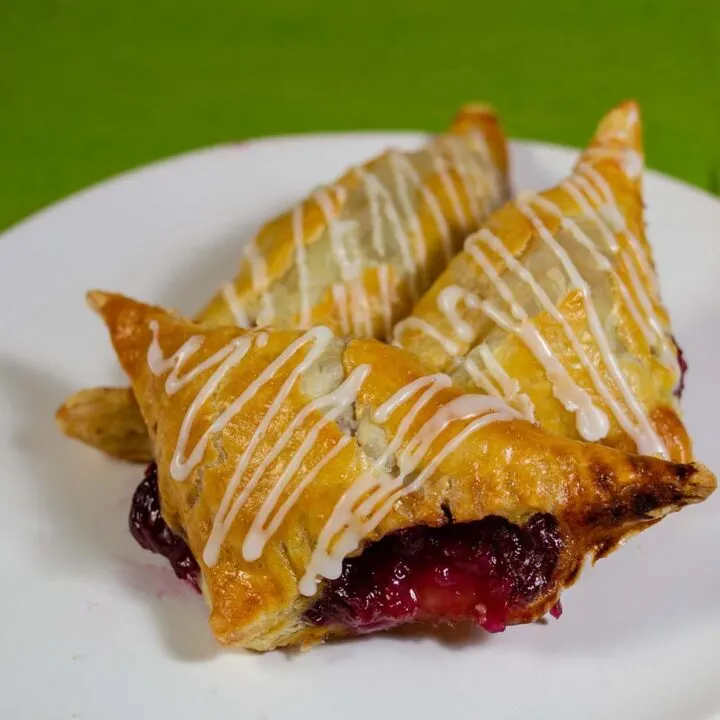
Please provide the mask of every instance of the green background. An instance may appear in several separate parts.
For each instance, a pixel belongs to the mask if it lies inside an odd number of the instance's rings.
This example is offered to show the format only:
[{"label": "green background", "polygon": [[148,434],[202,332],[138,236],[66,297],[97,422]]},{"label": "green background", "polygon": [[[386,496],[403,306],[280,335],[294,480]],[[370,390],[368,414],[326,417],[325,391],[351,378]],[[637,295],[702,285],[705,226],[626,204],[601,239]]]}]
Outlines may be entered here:
[{"label": "green background", "polygon": [[442,129],[461,102],[487,99],[499,107],[509,134],[581,146],[602,113],[619,100],[632,96],[641,100],[647,127],[649,165],[714,191],[720,163],[720,0],[467,0],[417,0],[413,2],[329,0],[237,0],[224,2],[137,0],[0,0],[0,230],[62,196],[126,169],[196,147],[253,136],[305,131],[398,128]]}]

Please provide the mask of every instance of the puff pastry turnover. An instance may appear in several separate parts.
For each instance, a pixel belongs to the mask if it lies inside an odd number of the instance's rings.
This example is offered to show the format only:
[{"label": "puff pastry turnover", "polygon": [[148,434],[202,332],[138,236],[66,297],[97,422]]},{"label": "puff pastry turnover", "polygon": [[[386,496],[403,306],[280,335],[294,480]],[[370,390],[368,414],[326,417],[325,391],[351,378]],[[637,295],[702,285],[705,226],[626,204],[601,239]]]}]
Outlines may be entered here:
[{"label": "puff pastry turnover", "polygon": [[[603,556],[625,538],[684,505],[702,500],[716,487],[714,477],[701,465],[672,463],[545,433],[498,397],[458,390],[446,374],[428,375],[418,360],[406,352],[371,339],[343,340],[322,325],[306,331],[225,328],[208,329],[120,296],[95,292],[89,298],[106,323],[118,357],[130,379],[153,442],[163,521],[198,562],[200,586],[208,603],[212,630],[220,642],[260,650],[295,644],[312,644],[330,636],[369,632],[409,621],[452,622],[468,618],[492,631],[537,619],[552,610],[557,615],[559,591],[576,579],[585,555]],[[145,501],[152,473],[145,480]]]},{"label": "puff pastry turnover", "polygon": [[556,187],[540,193],[525,193],[493,214],[481,230],[467,238],[464,247],[404,321],[395,328],[395,342],[418,355],[433,370],[449,373],[458,386],[504,398],[518,411],[547,430],[572,438],[599,442],[622,449],[684,462],[691,458],[691,444],[679,414],[678,397],[682,385],[681,358],[671,333],[668,315],[661,302],[651,249],[645,236],[641,182],[643,162],[639,109],[635,103],[626,101],[601,121],[595,136],[570,176]]},{"label": "puff pastry turnover", "polygon": [[[354,168],[329,187],[318,189],[293,209],[266,224],[248,244],[235,279],[225,285],[195,319],[210,326],[233,324],[242,326],[271,325],[278,328],[307,328],[320,323],[343,335],[387,337],[394,323],[404,317],[457,251],[465,237],[509,196],[505,139],[494,111],[484,106],[470,105],[460,111],[449,131],[416,152],[389,151],[359,167]],[[148,460],[150,450],[147,434],[131,395],[126,389],[99,388],[76,393],[58,411],[58,422],[66,433],[123,459]]]}]

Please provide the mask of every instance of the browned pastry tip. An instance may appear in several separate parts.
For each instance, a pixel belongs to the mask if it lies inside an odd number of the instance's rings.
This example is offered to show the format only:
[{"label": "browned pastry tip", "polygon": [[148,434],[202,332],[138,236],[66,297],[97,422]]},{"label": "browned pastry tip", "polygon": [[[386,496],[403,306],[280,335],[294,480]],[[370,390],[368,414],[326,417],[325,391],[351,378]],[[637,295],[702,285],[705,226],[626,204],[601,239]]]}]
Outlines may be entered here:
[{"label": "browned pastry tip", "polygon": [[593,147],[606,146],[615,146],[624,149],[630,149],[643,153],[642,120],[640,106],[636,100],[627,100],[620,103],[604,116],[598,125],[589,146]]},{"label": "browned pastry tip", "polygon": [[492,105],[485,103],[469,103],[462,106],[457,113],[450,128],[451,133],[461,134],[479,130],[483,133],[495,164],[503,174],[508,175],[509,164],[507,140],[500,121],[499,115]]},{"label": "browned pastry tip", "polygon": [[98,387],[79,391],[68,398],[56,413],[56,420],[60,428],[66,435],[99,449],[108,455],[130,462],[146,463],[152,460],[152,449],[146,426],[131,390],[127,388]]}]

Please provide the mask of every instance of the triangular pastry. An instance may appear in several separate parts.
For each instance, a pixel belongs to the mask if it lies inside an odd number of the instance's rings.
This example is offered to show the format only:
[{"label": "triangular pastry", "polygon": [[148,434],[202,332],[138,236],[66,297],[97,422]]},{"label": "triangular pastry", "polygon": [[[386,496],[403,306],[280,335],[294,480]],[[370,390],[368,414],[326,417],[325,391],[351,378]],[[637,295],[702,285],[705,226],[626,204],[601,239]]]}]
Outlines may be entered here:
[{"label": "triangular pastry", "polygon": [[[626,537],[685,505],[704,499],[716,486],[712,474],[697,464],[676,464],[545,433],[497,397],[459,391],[445,374],[427,375],[419,361],[407,352],[370,339],[343,340],[321,325],[306,331],[208,329],[123,297],[95,292],[89,298],[107,325],[120,362],[129,377],[151,435],[157,466],[141,484],[132,521],[148,548],[155,530],[163,533],[159,547],[175,561],[185,541],[200,570],[197,580],[211,609],[210,625],[219,641],[262,651],[285,645],[311,644],[331,636],[369,632],[412,621],[451,622],[469,619],[492,631],[559,612],[559,592],[576,578],[586,555],[604,556]],[[158,483],[162,515],[150,505]],[[137,526],[149,517],[155,528]]]},{"label": "triangular pastry", "polygon": [[[387,337],[396,321],[405,316],[459,248],[468,233],[478,228],[487,215],[509,197],[506,143],[496,113],[484,105],[468,105],[459,112],[448,133],[438,136],[416,152],[389,151],[350,171],[332,185],[317,190],[290,211],[267,223],[247,245],[236,277],[224,286],[195,319],[210,326],[229,324],[305,329],[321,323],[341,335]],[[59,409],[58,420],[65,433],[125,459],[146,460],[149,452],[147,434],[127,389],[97,388],[76,393]]]},{"label": "triangular pastry", "polygon": [[661,303],[651,249],[645,236],[641,182],[643,160],[639,111],[635,102],[625,102],[606,116],[572,173],[562,184],[540,193],[525,193],[494,213],[480,231],[467,238],[464,247],[404,321],[395,326],[395,343],[419,356],[431,370],[449,373],[457,385],[504,398],[526,417],[554,433],[683,462],[692,458],[690,441],[679,414],[678,398],[684,367],[670,328],[669,316]]},{"label": "triangular pastry", "polygon": [[468,233],[482,224],[483,220],[509,197],[506,143],[495,112],[485,106],[469,105],[461,109],[448,133],[438,136],[416,152],[388,151],[362,166],[351,169],[330,187],[318,189],[291,211],[266,224],[250,242],[235,278],[221,290],[195,319],[211,326],[234,324],[241,326],[268,325],[278,328],[305,329],[321,323],[340,335],[384,338],[390,335],[392,325],[407,313],[458,250]]}]

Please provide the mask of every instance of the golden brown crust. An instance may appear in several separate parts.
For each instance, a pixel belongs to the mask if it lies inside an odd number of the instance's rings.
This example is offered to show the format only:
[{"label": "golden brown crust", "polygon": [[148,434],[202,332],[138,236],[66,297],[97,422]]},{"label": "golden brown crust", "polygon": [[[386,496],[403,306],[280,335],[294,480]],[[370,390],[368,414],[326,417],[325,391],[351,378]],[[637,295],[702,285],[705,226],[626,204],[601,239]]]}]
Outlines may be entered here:
[{"label": "golden brown crust", "polygon": [[68,436],[82,441],[113,457],[132,462],[148,462],[152,460],[152,448],[145,424],[131,390],[127,388],[113,388],[102,387],[82,390],[74,394],[57,410],[56,419],[62,431]]},{"label": "golden brown crust", "polygon": [[[693,454],[674,394],[679,372],[669,318],[657,292],[651,249],[645,236],[639,165],[642,161],[641,127],[637,105],[627,101],[605,116],[569,181],[536,195],[522,195],[491,215],[482,231],[468,239],[465,246],[414,308],[409,318],[396,328],[396,342],[419,356],[430,369],[451,373],[460,387],[478,388],[478,369],[494,383],[498,382],[486,360],[488,356],[517,384],[516,397],[534,409],[534,419],[547,430],[581,440],[576,415],[559,400],[540,357],[515,328],[503,327],[484,310],[465,301],[457,303],[457,317],[469,327],[469,335],[458,334],[458,321],[442,302],[449,292],[467,291],[476,304],[486,301],[516,321],[498,287],[504,282],[577,386],[589,394],[594,405],[610,418],[610,428],[600,442],[628,451],[635,451],[637,446],[601,391],[603,385],[628,418],[637,415],[628,398],[636,398],[672,460],[687,461]],[[590,360],[583,362],[560,320],[543,305],[492,244],[494,238],[542,287]],[[577,288],[564,265],[533,222],[533,214],[574,265],[588,286],[589,302]],[[596,311],[628,391],[623,390],[615,372],[604,357],[598,333],[588,313],[588,305]],[[478,255],[483,255],[501,280],[497,282],[479,262]],[[613,207],[622,220],[621,227],[611,211]],[[594,257],[583,243],[594,246]],[[608,245],[609,234],[618,247]],[[428,326],[439,336],[428,335]]]},{"label": "golden brown crust", "polygon": [[[324,526],[344,494],[369,470],[373,450],[358,428],[394,393],[426,374],[423,365],[410,354],[373,340],[331,341],[326,352],[295,381],[280,411],[258,436],[258,429],[282,385],[306,355],[306,348],[292,355],[264,385],[257,386],[240,412],[210,441],[198,467],[182,483],[171,478],[169,469],[187,409],[213,371],[203,373],[169,397],[166,392],[166,374],[154,375],[147,364],[151,320],[157,323],[160,346],[166,358],[194,335],[204,338],[186,372],[233,341],[258,335],[231,328],[208,330],[120,296],[93,293],[90,300],[106,322],[119,359],[130,378],[155,446],[164,516],[174,530],[183,534],[202,568],[205,594],[211,607],[211,626],[219,641],[264,650],[283,645],[315,642],[341,629],[307,627],[302,615],[313,601],[299,594],[298,587]],[[527,421],[506,419],[479,427],[440,462],[421,488],[398,499],[380,523],[362,537],[364,545],[407,526],[444,524],[448,507],[458,523],[497,514],[519,524],[535,513],[551,513],[559,520],[566,543],[552,587],[512,621],[523,622],[538,618],[556,601],[560,590],[575,579],[585,554],[604,554],[627,536],[686,504],[702,500],[715,488],[715,479],[703,466],[674,464],[547,434]],[[318,409],[308,415],[304,431],[282,449],[276,464],[270,466],[233,521],[214,567],[202,559],[214,519],[243,450],[256,441],[256,453],[248,467],[256,468],[295,416],[320,394],[312,385],[336,376],[332,388],[363,366],[369,367],[352,406],[357,426],[329,422],[322,426],[295,479],[298,484],[322,458],[327,458],[342,437],[348,437],[347,445],[310,482],[265,546],[259,560],[247,561],[242,547],[260,507],[321,413]],[[268,331],[263,343],[254,342],[242,361],[228,371],[218,390],[199,406],[189,437],[190,449],[217,418],[276,358],[302,335],[298,332]],[[429,420],[465,394],[455,387],[443,387],[419,410],[400,446],[400,452]],[[472,420],[459,418],[442,426],[415,470],[423,472]],[[410,406],[400,403],[384,422],[372,421],[387,443],[394,437]]]},{"label": "golden brown crust", "polygon": [[[413,283],[419,292],[424,291],[446,264],[443,233],[434,216],[434,206],[439,205],[446,224],[451,247],[456,250],[469,231],[476,229],[489,212],[509,196],[506,141],[495,110],[485,105],[467,105],[460,110],[448,133],[417,152],[402,154],[410,161],[429,194],[412,189],[412,204],[419,220],[419,228],[414,228],[407,217],[400,218],[410,239],[414,270],[409,272],[400,255],[388,247],[389,259],[369,258],[370,236],[364,237],[363,262],[363,284],[367,287],[369,277],[380,272],[389,272],[387,292],[390,298],[390,325],[406,315],[413,303],[408,286]],[[330,286],[343,288],[349,298],[357,289],[353,281],[342,277],[340,267],[326,261],[333,256],[333,244],[328,228],[328,216],[322,200],[336,213],[339,221],[359,221],[363,224],[370,223],[369,197],[361,178],[363,172],[382,178],[399,208],[403,205],[400,188],[391,181],[395,152],[388,151],[345,174],[328,188],[312,194],[297,207],[265,225],[254,239],[255,246],[265,261],[264,278],[253,277],[252,258],[246,255],[232,284],[237,301],[253,320],[262,312],[261,297],[270,297],[276,309],[271,325],[280,328],[295,328],[321,323],[340,335],[349,333],[337,304],[326,301]],[[319,284],[319,291],[311,292],[310,323],[304,322],[299,310],[301,295],[297,273],[296,231],[294,224],[299,209],[301,238],[315,286]],[[218,292],[196,318],[201,323],[213,326],[236,323],[224,292]],[[467,159],[484,153],[475,147],[479,137],[486,147],[493,165],[484,167],[483,188],[465,178],[468,168],[458,162],[458,156]],[[351,333],[383,337],[386,325],[380,293],[370,291],[370,334],[361,327],[351,328]],[[446,173],[439,173],[432,154],[439,155],[446,167]],[[453,204],[453,197],[460,205],[461,217]],[[482,210],[475,216],[474,207],[478,202]],[[450,138],[460,145],[450,149]]]},{"label": "golden brown crust", "polygon": [[[447,263],[446,248],[453,254],[467,233],[477,228],[484,217],[509,195],[506,141],[495,110],[488,106],[470,105],[461,109],[448,132],[417,153],[402,154],[416,170],[426,192],[409,186],[409,195],[419,223],[416,229],[403,209],[400,219],[410,245],[411,259],[400,254],[397,237],[387,245],[387,257],[374,256],[370,233],[371,215],[358,171],[349,171],[332,186],[312,194],[298,207],[266,223],[253,241],[254,255],[245,254],[234,281],[214,296],[195,319],[209,326],[236,325],[237,319],[227,299],[229,295],[253,323],[264,306],[273,313],[262,321],[282,329],[322,323],[337,332],[385,337],[394,323],[409,312],[417,295],[426,289]],[[67,400],[57,413],[63,432],[118,457],[129,460],[146,460],[142,446],[147,444],[136,410],[123,400],[126,391],[105,389],[78,393]],[[340,278],[338,263],[328,261],[334,256],[333,241],[328,230],[328,214],[368,230],[361,239],[361,270],[357,279]],[[361,170],[379,177],[391,191],[396,207],[404,208],[400,186],[392,184],[394,153],[387,152],[363,165]],[[299,212],[299,227],[310,284],[308,318],[301,317],[302,296],[295,232]],[[467,179],[471,161],[482,178]],[[336,297],[347,297],[344,320]],[[446,168],[446,173],[437,172],[434,154]],[[436,217],[438,210],[445,222],[447,238]],[[484,164],[484,151],[477,148],[486,147],[492,166]]]}]

